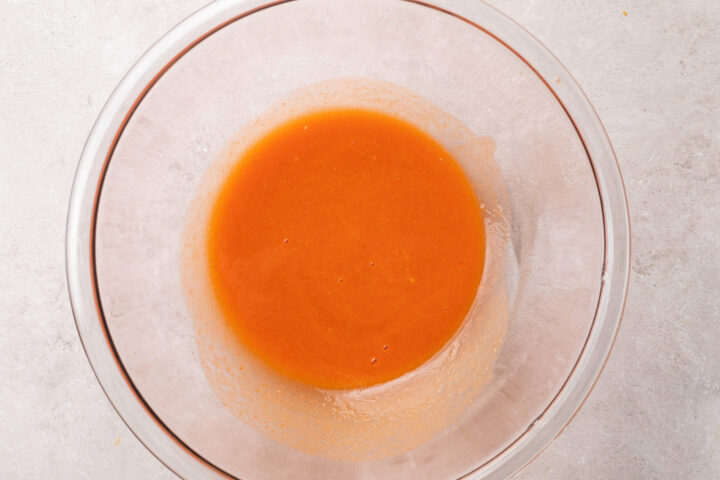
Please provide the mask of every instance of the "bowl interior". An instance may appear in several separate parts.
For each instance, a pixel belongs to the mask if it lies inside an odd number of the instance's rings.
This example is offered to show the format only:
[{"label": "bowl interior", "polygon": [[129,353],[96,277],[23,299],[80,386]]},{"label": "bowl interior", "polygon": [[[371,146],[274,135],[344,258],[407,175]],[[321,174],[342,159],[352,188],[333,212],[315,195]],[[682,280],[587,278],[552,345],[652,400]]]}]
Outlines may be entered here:
[{"label": "bowl interior", "polygon": [[[153,416],[201,459],[233,477],[251,479],[297,478],[298,474],[320,478],[397,478],[413,471],[412,478],[457,478],[480,468],[531,428],[566,383],[586,343],[598,305],[605,254],[603,213],[591,161],[574,125],[550,86],[510,49],[479,27],[438,9],[406,1],[305,0],[276,4],[232,21],[200,41],[169,66],[136,105],[111,154],[99,195],[94,235],[96,284],[103,318],[118,359]],[[466,126],[479,137],[492,139],[499,181],[470,175],[480,191],[489,179],[498,184],[494,231],[503,247],[501,283],[506,293],[506,332],[488,383],[460,418],[414,449],[388,457],[349,462],[300,452],[253,428],[224,406],[203,372],[193,319],[185,299],[180,260],[186,215],[207,172],[235,134],[288,94],[331,79],[364,79],[392,84],[417,94]]]}]

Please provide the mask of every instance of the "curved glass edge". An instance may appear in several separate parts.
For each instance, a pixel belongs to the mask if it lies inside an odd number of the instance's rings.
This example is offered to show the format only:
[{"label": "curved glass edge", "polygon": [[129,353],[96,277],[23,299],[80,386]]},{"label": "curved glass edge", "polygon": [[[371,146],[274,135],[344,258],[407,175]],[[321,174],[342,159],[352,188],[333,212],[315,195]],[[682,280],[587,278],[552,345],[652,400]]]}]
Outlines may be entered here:
[{"label": "curved glass edge", "polygon": [[616,157],[604,127],[589,100],[576,81],[555,56],[538,40],[522,27],[491,6],[452,0],[439,0],[438,5],[447,7],[448,11],[470,20],[482,17],[483,25],[478,27],[489,30],[493,36],[510,48],[533,69],[563,106],[585,145],[595,175],[602,208],[605,234],[605,255],[600,296],[593,324],[582,352],[565,385],[540,417],[536,419],[524,434],[494,458],[464,477],[497,480],[508,478],[515,474],[544,450],[559,435],[580,409],[597,381],[606,363],[618,332],[625,304],[630,272],[630,222],[624,185]]},{"label": "curved glass edge", "polygon": [[144,446],[169,469],[182,478],[228,479],[232,477],[195,456],[180,443],[151,415],[132,389],[119,365],[101,322],[94,282],[94,264],[92,247],[94,213],[102,176],[111,155],[111,151],[131,110],[141,99],[149,85],[192,45],[223,25],[221,20],[244,16],[269,3],[257,0],[234,1],[220,0],[199,10],[173,28],[141,56],[120,82],[107,101],[93,126],[83,149],[75,175],[69,205],[66,232],[66,263],[68,290],[76,325],[86,354],[97,379],[110,402],[127,426]]},{"label": "curved glass edge", "polygon": [[[128,114],[141,99],[148,86],[191,46],[228,23],[238,18],[286,1],[267,2],[256,0],[219,0],[200,10],[176,26],[147,51],[124,77],[108,100],[95,123],[83,150],[73,184],[67,221],[66,242],[67,279],[71,303],[81,341],[98,380],[111,403],[133,433],[162,463],[183,478],[234,478],[203,461],[182,445],[158,421],[147,422],[148,418],[154,419],[129,385],[118,364],[100,321],[94,285],[92,251],[93,217],[100,179]],[[609,139],[594,109],[576,82],[555,57],[522,27],[486,3],[442,0],[433,4],[412,0],[402,0],[445,11],[488,32],[515,52],[522,59],[533,58],[532,68],[561,102],[582,137],[594,168],[604,214],[606,247],[603,283],[597,313],[585,347],[568,381],[556,398],[524,434],[497,456],[469,474],[465,478],[503,479],[513,475],[538,454],[557,436],[580,408],[601,372],[617,333],[624,304],[629,277],[630,245],[629,217],[622,179]]]}]

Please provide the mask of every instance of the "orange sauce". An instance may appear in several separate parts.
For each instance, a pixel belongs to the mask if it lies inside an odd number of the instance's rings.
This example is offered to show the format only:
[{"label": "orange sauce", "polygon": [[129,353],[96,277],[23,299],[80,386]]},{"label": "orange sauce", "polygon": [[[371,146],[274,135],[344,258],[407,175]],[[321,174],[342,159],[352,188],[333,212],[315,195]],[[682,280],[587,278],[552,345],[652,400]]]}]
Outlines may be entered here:
[{"label": "orange sauce", "polygon": [[242,343],[268,366],[294,380],[327,389],[357,388],[391,380],[425,363],[449,341],[465,318],[475,298],[483,270],[485,240],[482,214],[469,182],[452,156],[428,135],[403,120],[368,110],[348,109],[309,114],[278,126],[243,154],[221,188],[210,216],[207,250],[210,279],[223,316]]}]

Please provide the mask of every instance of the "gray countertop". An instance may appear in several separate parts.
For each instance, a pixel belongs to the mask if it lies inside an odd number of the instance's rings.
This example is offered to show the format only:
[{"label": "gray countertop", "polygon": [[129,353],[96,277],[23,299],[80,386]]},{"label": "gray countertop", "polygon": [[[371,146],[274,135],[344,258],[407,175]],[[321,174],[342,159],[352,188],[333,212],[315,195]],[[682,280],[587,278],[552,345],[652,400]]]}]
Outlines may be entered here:
[{"label": "gray countertop", "polygon": [[[720,15],[720,2],[714,0],[677,2],[666,0],[492,0],[493,4],[533,32],[573,73],[597,109],[614,145],[626,183],[633,229],[633,256],[630,292],[622,327],[607,368],[584,407],[564,433],[517,477],[521,479],[720,479],[720,256]],[[43,2],[36,0],[0,0],[0,238],[0,393],[0,479],[175,479],[130,433],[107,401],[92,373],[77,336],[66,292],[63,243],[67,202],[79,152],[94,120],[109,94],[133,61],[169,28],[204,4],[204,0],[162,0]]]}]

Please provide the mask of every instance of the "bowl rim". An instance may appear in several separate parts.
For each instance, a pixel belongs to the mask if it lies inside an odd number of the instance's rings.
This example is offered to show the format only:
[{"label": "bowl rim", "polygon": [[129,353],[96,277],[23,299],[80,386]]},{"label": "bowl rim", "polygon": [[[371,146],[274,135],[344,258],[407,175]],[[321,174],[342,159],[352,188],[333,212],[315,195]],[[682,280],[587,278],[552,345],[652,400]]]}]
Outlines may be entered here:
[{"label": "bowl rim", "polygon": [[[209,462],[174,434],[153,411],[135,386],[118,355],[104,317],[96,280],[94,233],[97,208],[105,175],[115,147],[134,111],[154,84],[183,56],[206,38],[230,24],[262,10],[299,0],[217,0],[196,12],[175,26],[146,52],[126,74],[110,96],[94,124],[83,149],[73,183],[66,225],[66,272],[70,301],[81,342],[98,382],[116,411],[140,442],[169,469],[183,478],[238,478]],[[493,457],[460,478],[504,479],[512,476],[544,450],[565,428],[581,408],[601,374],[615,341],[626,301],[630,270],[630,227],[627,200],[617,160],[604,127],[587,97],[565,67],[529,32],[493,7],[482,2],[463,2],[459,0],[387,0],[414,4],[447,14],[480,30],[506,47],[531,69],[563,108],[584,146],[596,181],[602,211],[604,231],[604,258],[597,309],[583,349],[562,387],[540,415],[511,443]]]}]

